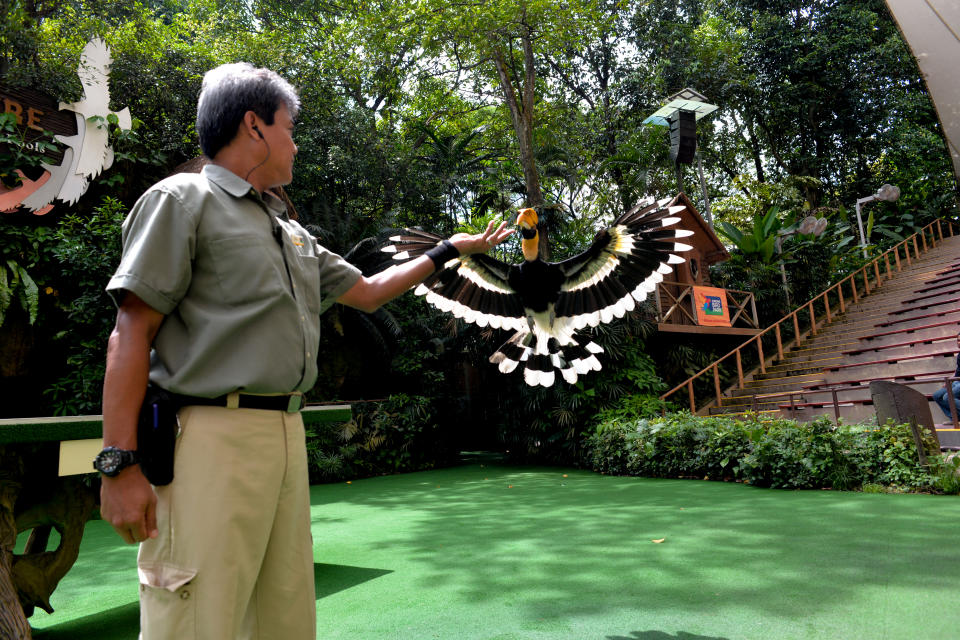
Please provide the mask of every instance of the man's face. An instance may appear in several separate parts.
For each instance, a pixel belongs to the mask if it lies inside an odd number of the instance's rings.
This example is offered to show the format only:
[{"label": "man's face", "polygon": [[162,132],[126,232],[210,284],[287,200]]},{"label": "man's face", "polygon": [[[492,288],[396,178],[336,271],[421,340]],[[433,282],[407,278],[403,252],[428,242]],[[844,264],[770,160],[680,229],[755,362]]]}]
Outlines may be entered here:
[{"label": "man's face", "polygon": [[294,123],[286,105],[281,105],[275,114],[273,125],[265,125],[261,127],[264,141],[268,146],[270,155],[263,168],[267,188],[286,185],[292,181],[292,174],[294,159],[299,150],[293,140]]}]

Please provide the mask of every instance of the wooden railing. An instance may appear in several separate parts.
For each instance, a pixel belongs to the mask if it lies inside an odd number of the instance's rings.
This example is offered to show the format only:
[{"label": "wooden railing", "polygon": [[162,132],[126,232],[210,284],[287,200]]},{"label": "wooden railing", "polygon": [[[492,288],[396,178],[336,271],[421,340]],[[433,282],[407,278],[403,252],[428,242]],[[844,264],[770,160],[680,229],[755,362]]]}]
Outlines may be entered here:
[{"label": "wooden railing", "polygon": [[[934,246],[944,238],[941,220],[937,219],[919,231],[867,263],[840,281],[805,303],[702,370],[660,396],[660,400],[666,400],[682,389],[687,388],[689,406],[692,413],[698,413],[694,382],[711,373],[713,380],[713,398],[698,411],[704,411],[714,406],[722,407],[723,391],[721,387],[720,365],[732,357],[735,361],[737,380],[736,388],[744,389],[744,382],[758,372],[764,375],[768,366],[784,358],[784,352],[812,335],[817,335],[819,329],[831,322],[836,315],[845,313],[848,294],[855,304],[882,284],[884,278],[881,272],[884,267],[886,280],[893,278],[893,268],[898,272],[902,271],[901,249],[907,265]],[[748,350],[756,350],[758,365],[744,375],[744,353]],[[769,355],[765,355],[763,338],[774,335],[776,351]],[[806,332],[801,332],[801,315],[810,317]],[[953,221],[943,221],[947,227],[948,237],[953,237]],[[784,335],[792,329],[793,340],[784,342]],[[858,288],[858,279],[862,280],[862,295]],[[820,316],[816,315],[818,304],[820,308]],[[929,247],[927,239],[928,232],[930,236]],[[835,306],[831,306],[831,295]]]},{"label": "wooden railing", "polygon": [[[664,281],[657,285],[655,300],[657,307],[657,322],[668,325],[674,324],[692,326],[698,326],[695,310],[693,290],[694,284]],[[753,292],[725,289],[730,312],[730,326],[747,328],[759,330],[759,324]],[[668,303],[664,311],[664,300]]]}]

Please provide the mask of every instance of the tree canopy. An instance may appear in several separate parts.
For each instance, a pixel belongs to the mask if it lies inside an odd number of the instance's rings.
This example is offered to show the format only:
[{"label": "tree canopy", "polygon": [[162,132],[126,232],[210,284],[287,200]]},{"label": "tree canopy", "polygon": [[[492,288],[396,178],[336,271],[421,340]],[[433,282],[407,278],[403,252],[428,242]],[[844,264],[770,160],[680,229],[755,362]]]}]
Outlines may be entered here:
[{"label": "tree canopy", "polygon": [[[372,239],[389,227],[416,226],[443,233],[476,228],[525,204],[540,207],[554,260],[580,250],[598,228],[647,194],[663,198],[678,190],[665,127],[642,124],[674,92],[691,86],[720,108],[698,123],[699,148],[715,219],[745,230],[775,208],[783,227],[810,211],[830,218],[832,233],[804,242],[849,247],[852,204],[886,182],[900,186],[900,201],[875,205],[875,239],[902,235],[938,216],[957,214],[957,191],[947,150],[923,80],[882,0],[564,0],[349,0],[333,3],[322,0],[0,0],[0,85],[36,87],[67,103],[81,90],[75,74],[81,49],[92,36],[103,37],[112,49],[111,108],[128,107],[138,123],[133,134],[114,138],[118,159],[73,209],[42,220],[19,214],[5,216],[4,260],[13,260],[36,282],[39,302],[38,320],[65,346],[45,373],[59,381],[47,395],[59,411],[97,410],[96,367],[113,307],[100,293],[110,268],[82,249],[82,241],[102,241],[145,188],[200,152],[193,123],[202,73],[220,63],[244,60],[279,71],[299,89],[303,105],[295,135],[300,150],[289,194],[301,218],[330,249],[350,256],[367,269],[377,268]],[[406,301],[396,315],[422,315],[416,322],[399,317],[423,358],[436,358],[440,342],[470,354],[479,330],[449,324]],[[353,320],[346,310],[330,313],[325,341],[377,333],[378,340],[355,339],[354,344],[401,350],[390,318]],[[39,250],[35,233],[74,234],[73,244],[58,238],[60,255]],[[695,203],[704,203],[693,167],[682,167],[683,188]],[[340,383],[323,394],[356,393],[344,363]],[[504,258],[518,260],[519,246],[504,247]],[[405,359],[411,381],[423,371]],[[71,265],[86,270],[83,278],[66,274]],[[91,369],[77,382],[77,361]],[[642,369],[633,352],[623,356]]]}]

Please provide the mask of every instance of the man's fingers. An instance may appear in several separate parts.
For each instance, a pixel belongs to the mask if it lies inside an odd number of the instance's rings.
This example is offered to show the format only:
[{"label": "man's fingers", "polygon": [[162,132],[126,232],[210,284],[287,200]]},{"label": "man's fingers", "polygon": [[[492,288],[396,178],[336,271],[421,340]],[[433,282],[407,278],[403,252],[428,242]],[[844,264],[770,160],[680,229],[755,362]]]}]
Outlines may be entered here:
[{"label": "man's fingers", "polygon": [[504,230],[508,223],[506,220],[500,222],[499,226],[495,227],[496,221],[492,220],[488,224],[487,228],[483,235],[483,240],[491,245],[497,245],[512,233],[512,230]]}]

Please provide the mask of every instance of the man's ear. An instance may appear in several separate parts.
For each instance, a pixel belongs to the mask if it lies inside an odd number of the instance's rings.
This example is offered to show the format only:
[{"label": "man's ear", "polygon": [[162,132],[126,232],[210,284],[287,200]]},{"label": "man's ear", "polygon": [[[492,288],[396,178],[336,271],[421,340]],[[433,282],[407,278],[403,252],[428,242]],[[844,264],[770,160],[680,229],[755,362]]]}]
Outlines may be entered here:
[{"label": "man's ear", "polygon": [[263,135],[258,126],[260,119],[253,111],[247,111],[244,115],[241,124],[241,128],[248,136],[257,140],[263,140]]}]

